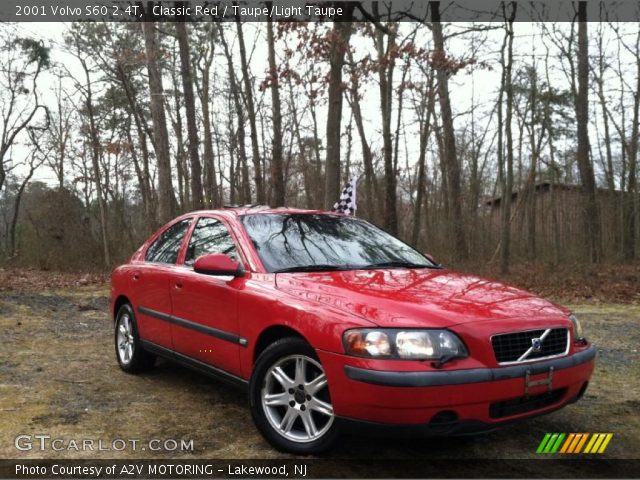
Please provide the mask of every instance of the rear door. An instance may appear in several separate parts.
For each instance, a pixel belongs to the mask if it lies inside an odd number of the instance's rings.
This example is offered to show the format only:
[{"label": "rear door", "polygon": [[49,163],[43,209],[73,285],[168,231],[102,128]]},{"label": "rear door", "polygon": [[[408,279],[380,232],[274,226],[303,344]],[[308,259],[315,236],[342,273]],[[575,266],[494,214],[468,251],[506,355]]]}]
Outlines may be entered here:
[{"label": "rear door", "polygon": [[160,233],[147,249],[144,260],[133,269],[131,282],[132,290],[131,296],[136,310],[136,317],[140,336],[146,340],[166,348],[172,348],[171,333],[169,319],[172,311],[171,300],[169,292],[169,283],[170,279],[177,268],[176,264],[185,236],[194,218],[190,217],[177,221]]},{"label": "rear door", "polygon": [[212,253],[224,253],[241,262],[233,237],[224,223],[214,216],[202,216],[197,220],[187,245],[183,265],[173,276],[170,287],[173,315],[171,328],[174,347],[177,352],[199,360],[236,375],[240,375],[239,353],[246,343],[238,331],[238,292],[244,285],[245,279],[228,276],[214,276],[196,273],[193,269],[193,262],[201,255]]}]

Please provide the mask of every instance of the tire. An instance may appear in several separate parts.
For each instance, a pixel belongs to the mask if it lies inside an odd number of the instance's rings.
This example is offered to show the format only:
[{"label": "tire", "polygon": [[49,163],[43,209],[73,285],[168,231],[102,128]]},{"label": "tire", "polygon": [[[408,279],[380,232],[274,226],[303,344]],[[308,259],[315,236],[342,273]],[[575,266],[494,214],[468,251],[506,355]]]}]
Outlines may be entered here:
[{"label": "tire", "polygon": [[249,398],[252,417],[258,429],[269,443],[281,451],[299,454],[308,454],[319,453],[330,448],[340,433],[329,395],[329,390],[324,371],[313,348],[301,338],[289,337],[277,341],[264,350],[256,362],[249,384]]},{"label": "tire", "polygon": [[114,333],[114,338],[116,358],[121,369],[128,373],[134,374],[143,372],[152,368],[155,364],[156,356],[144,350],[141,345],[134,313],[133,309],[130,304],[124,304],[119,310],[116,317]]}]

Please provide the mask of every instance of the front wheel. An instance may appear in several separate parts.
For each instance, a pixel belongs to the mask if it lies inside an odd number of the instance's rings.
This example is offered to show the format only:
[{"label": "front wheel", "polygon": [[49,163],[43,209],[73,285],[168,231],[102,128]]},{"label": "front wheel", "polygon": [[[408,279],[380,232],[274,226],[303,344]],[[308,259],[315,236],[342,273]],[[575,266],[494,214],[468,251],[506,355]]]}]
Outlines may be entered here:
[{"label": "front wheel", "polygon": [[261,354],[256,363],[250,382],[250,405],[254,422],[265,438],[278,449],[287,452],[306,454],[321,452],[330,447],[338,435],[338,430],[324,370],[312,347],[300,338],[285,338],[274,343]]}]

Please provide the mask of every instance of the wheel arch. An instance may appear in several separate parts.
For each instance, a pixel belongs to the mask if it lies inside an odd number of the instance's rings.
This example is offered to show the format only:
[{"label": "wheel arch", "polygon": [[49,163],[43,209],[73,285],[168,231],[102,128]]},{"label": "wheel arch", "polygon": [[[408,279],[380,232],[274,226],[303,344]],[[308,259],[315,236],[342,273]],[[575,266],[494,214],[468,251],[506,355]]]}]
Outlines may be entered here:
[{"label": "wheel arch", "polygon": [[117,317],[117,315],[121,307],[125,304],[131,304],[130,300],[124,295],[119,295],[114,302],[113,319],[115,321]]},{"label": "wheel arch", "polygon": [[289,326],[278,324],[276,325],[272,325],[263,330],[258,336],[255,342],[252,359],[252,365],[254,364],[262,352],[272,343],[283,338],[290,337],[299,338],[310,344],[310,342],[297,330]]}]

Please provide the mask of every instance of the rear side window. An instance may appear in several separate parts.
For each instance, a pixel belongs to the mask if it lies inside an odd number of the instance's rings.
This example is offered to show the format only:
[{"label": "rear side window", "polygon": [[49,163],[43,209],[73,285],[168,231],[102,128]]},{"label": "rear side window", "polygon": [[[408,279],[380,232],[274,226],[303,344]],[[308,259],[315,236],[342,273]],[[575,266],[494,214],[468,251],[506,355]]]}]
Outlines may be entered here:
[{"label": "rear side window", "polygon": [[150,262],[170,264],[175,264],[177,259],[180,247],[184,237],[188,229],[192,219],[184,219],[173,225],[161,234],[152,244],[148,249],[145,258],[146,261]]},{"label": "rear side window", "polygon": [[238,259],[236,248],[232,238],[224,224],[217,219],[204,217],[199,219],[194,229],[188,245],[185,261],[185,265],[192,265],[198,257],[206,254],[219,253],[226,254],[234,259]]}]

